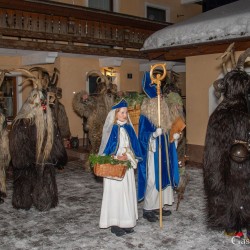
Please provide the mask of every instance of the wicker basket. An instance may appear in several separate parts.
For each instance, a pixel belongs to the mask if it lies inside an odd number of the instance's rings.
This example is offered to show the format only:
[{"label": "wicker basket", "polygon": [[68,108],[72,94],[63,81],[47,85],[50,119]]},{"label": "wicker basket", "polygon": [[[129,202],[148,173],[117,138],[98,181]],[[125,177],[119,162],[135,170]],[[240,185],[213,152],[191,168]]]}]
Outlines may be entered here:
[{"label": "wicker basket", "polygon": [[103,177],[116,180],[122,180],[126,172],[127,168],[127,166],[120,164],[116,165],[108,164],[96,164],[94,167],[94,173],[96,176]]},{"label": "wicker basket", "polygon": [[129,107],[128,110],[130,118],[135,130],[135,131],[138,136],[138,130],[139,120],[140,114],[141,108],[140,110],[140,105],[136,105],[133,109],[133,107]]}]

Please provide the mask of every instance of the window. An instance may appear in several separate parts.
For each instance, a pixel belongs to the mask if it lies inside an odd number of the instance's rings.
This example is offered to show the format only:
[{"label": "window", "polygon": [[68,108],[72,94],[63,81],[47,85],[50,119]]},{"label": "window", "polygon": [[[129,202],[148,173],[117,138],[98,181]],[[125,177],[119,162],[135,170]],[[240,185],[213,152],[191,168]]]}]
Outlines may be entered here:
[{"label": "window", "polygon": [[166,22],[166,13],[165,9],[155,8],[156,7],[147,6],[147,18],[151,20]]},{"label": "window", "polygon": [[164,22],[170,22],[170,8],[166,5],[162,5],[154,4],[146,2],[145,5],[145,17],[151,20],[159,21]]},{"label": "window", "polygon": [[15,117],[16,113],[16,78],[14,77],[5,77],[0,89],[0,112],[4,114],[5,115],[7,119],[12,119]]},{"label": "window", "polygon": [[98,9],[109,11],[113,11],[113,0],[89,0],[88,3],[88,7]]},{"label": "window", "polygon": [[90,75],[88,79],[89,81],[89,92],[90,96],[92,94],[96,94],[97,92],[97,80],[99,76],[96,76]]}]

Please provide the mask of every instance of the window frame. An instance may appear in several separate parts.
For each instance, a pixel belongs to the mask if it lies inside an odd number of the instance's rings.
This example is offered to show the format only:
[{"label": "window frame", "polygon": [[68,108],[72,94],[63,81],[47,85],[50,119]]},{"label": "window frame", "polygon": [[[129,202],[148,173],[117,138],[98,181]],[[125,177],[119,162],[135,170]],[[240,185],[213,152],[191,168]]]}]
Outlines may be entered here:
[{"label": "window frame", "polygon": [[[115,0],[109,0],[109,2],[110,10],[104,10],[107,11],[114,12],[114,8],[115,10],[114,5]],[[86,1],[86,6],[89,7],[89,0]],[[99,9],[102,10],[104,9]],[[92,6],[91,8],[93,8]]]},{"label": "window frame", "polygon": [[164,5],[153,4],[151,3],[145,2],[145,18],[147,18],[148,20],[147,13],[148,15],[147,10],[148,6],[149,7],[158,9],[166,11],[165,12],[165,18],[166,16],[165,20],[166,18],[165,22],[170,22],[170,8],[168,6]]}]

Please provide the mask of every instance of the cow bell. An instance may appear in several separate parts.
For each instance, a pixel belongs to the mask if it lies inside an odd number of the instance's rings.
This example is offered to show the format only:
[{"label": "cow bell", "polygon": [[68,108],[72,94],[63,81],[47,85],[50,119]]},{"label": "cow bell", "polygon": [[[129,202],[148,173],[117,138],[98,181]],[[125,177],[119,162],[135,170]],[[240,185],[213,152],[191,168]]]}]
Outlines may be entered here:
[{"label": "cow bell", "polygon": [[240,143],[235,143],[237,144],[233,144],[230,149],[230,156],[232,160],[238,163],[242,163],[248,159],[249,157],[249,153],[247,148],[244,144]]}]

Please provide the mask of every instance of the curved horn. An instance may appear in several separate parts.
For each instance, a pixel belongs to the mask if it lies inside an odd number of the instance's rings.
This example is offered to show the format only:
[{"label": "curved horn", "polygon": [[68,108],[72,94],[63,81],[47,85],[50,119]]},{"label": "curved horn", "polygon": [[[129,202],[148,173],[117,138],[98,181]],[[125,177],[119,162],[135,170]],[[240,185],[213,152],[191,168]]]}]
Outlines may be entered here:
[{"label": "curved horn", "polygon": [[42,67],[33,67],[28,70],[31,72],[36,71],[40,73],[41,72],[46,74],[47,73],[48,75],[48,70]]},{"label": "curved horn", "polygon": [[35,89],[38,88],[36,81],[36,79],[31,78],[27,78],[19,84],[18,85],[20,86],[24,84],[25,82],[30,81],[33,83],[33,86]]},{"label": "curved horn", "polygon": [[30,72],[34,72],[34,71],[38,73],[38,79],[42,79],[43,77],[43,75],[49,75],[47,69],[40,67],[33,67],[29,69]]},{"label": "curved horn", "polygon": [[247,58],[250,57],[250,48],[249,48],[241,54],[238,59],[236,67],[237,68],[241,70],[244,70],[244,64]]},{"label": "curved horn", "polygon": [[38,74],[37,80],[37,84],[39,88],[40,89],[44,89],[42,88],[46,89],[48,87],[50,79],[49,73],[48,73],[47,69],[40,67],[32,67],[30,70],[31,72],[36,71]]},{"label": "curved horn", "polygon": [[103,82],[107,84],[109,83],[109,82],[108,78],[104,75],[102,75],[98,77],[96,81],[98,83],[102,83]]},{"label": "curved horn", "polygon": [[216,59],[216,60],[221,59],[222,61],[222,66],[224,74],[224,76],[227,72],[228,73],[226,66],[226,64],[229,58],[230,59],[231,59],[232,66],[234,69],[236,65],[235,60],[234,52],[235,48],[234,50],[235,43],[234,42],[230,44],[222,55],[217,58]]},{"label": "curved horn", "polygon": [[23,68],[18,68],[13,71],[21,72],[23,76],[27,77],[27,79],[26,79],[20,84],[18,85],[22,85],[24,82],[28,81],[32,81],[33,85],[34,88],[38,88],[38,82],[37,77],[28,70]]},{"label": "curved horn", "polygon": [[27,77],[36,79],[36,76],[33,74],[28,70],[24,68],[18,68],[13,71],[21,72],[22,74],[23,75]]},{"label": "curved horn", "polygon": [[56,85],[58,80],[60,71],[56,68],[54,68],[54,71],[52,77],[51,77],[49,85]]},{"label": "curved horn", "polygon": [[0,70],[0,88],[4,80],[6,72],[7,73],[9,73],[9,71],[8,71],[4,69],[5,70]]}]

